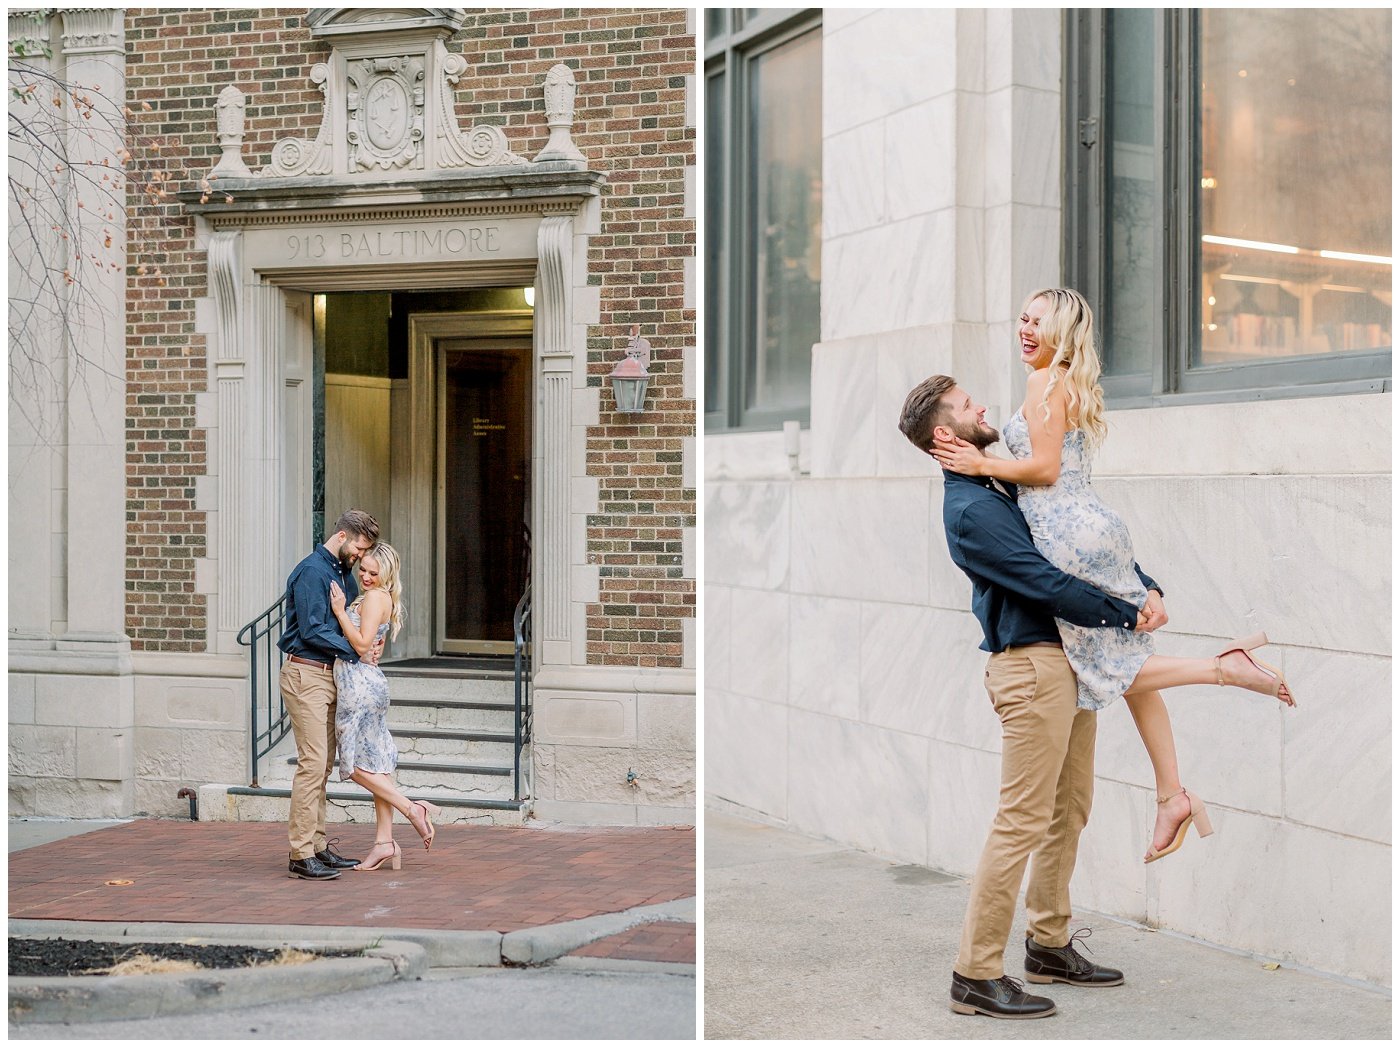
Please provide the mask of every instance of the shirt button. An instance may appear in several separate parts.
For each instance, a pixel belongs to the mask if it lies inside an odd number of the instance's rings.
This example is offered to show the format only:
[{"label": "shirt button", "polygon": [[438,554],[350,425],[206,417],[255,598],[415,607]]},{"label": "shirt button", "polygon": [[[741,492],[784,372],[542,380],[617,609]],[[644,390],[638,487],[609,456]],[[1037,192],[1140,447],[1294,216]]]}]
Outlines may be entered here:
[{"label": "shirt button", "polygon": [[1106,624],[1106,620],[1101,620],[1101,625],[1105,625]]}]

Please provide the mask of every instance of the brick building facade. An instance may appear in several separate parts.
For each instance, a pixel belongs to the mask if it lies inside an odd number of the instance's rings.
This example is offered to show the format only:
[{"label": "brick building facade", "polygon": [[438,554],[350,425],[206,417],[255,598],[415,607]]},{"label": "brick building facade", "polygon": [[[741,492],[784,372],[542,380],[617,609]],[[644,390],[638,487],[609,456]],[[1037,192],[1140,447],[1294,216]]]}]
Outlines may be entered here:
[{"label": "brick building facade", "polygon": [[[405,558],[411,630],[387,659],[441,660],[445,654],[500,653],[508,643],[497,627],[454,624],[457,605],[513,606],[523,572],[534,592],[535,735],[529,793],[538,814],[569,819],[691,821],[694,782],[694,31],[687,11],[134,10],[11,17],[11,83],[37,65],[69,82],[84,61],[100,64],[109,97],[125,95],[139,163],[168,177],[132,177],[125,220],[125,346],[109,331],[103,353],[124,355],[125,384],[103,403],[110,446],[121,396],[122,503],[104,472],[106,500],[84,523],[125,534],[119,618],[106,609],[93,671],[71,655],[76,473],[72,430],[55,444],[12,429],[11,443],[35,448],[48,498],[12,496],[12,521],[44,519],[54,547],[48,599],[12,600],[11,690],[35,699],[12,707],[11,811],[76,815],[183,812],[176,786],[243,782],[249,765],[247,655],[236,634],[279,595],[282,577],[349,499],[372,510]],[[450,429],[475,393],[452,391],[515,359],[531,362],[498,423]],[[617,413],[608,379],[635,325],[652,348],[644,413]],[[488,505],[467,541],[455,507],[462,497],[476,506],[504,499],[524,521],[524,539],[490,529]],[[111,700],[87,711],[71,700],[97,673]],[[478,443],[482,466],[456,463],[458,440]],[[490,449],[510,446],[516,485],[500,496],[508,463]],[[506,559],[525,564],[507,583],[497,569]]]}]

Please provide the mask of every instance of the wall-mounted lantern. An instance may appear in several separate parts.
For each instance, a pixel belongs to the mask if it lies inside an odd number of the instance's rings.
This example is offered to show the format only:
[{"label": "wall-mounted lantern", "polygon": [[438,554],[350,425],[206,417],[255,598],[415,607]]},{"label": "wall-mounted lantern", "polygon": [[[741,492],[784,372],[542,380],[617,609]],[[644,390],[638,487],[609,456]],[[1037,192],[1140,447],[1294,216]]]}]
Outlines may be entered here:
[{"label": "wall-mounted lantern", "polygon": [[650,376],[647,370],[651,348],[648,341],[640,337],[640,327],[633,324],[630,341],[624,357],[615,367],[610,374],[617,412],[631,414],[643,412],[647,388]]}]

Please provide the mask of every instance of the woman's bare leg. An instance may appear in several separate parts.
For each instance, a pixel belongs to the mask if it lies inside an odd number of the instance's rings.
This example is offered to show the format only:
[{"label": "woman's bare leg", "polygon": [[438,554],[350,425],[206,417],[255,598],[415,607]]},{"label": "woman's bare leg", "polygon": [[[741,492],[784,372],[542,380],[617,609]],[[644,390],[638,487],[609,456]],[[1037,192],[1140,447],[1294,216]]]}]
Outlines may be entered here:
[{"label": "woman's bare leg", "polygon": [[[1190,685],[1218,683],[1214,658],[1194,659],[1152,655],[1146,661],[1127,691],[1128,695],[1160,691],[1167,688]],[[1275,678],[1268,672],[1260,668],[1243,652],[1234,651],[1221,658],[1221,670],[1226,684],[1259,693],[1271,695]],[[1287,695],[1286,688],[1280,691],[1280,699]]]},{"label": "woman's bare leg", "polygon": [[1151,846],[1158,851],[1171,842],[1180,824],[1190,812],[1190,801],[1182,794],[1174,738],[1166,705],[1159,691],[1128,692],[1125,698],[1153,766],[1157,798],[1170,797],[1167,802],[1158,804]]},{"label": "woman's bare leg", "polygon": [[[1181,823],[1190,814],[1190,801],[1182,792],[1173,733],[1161,689],[1181,686],[1219,683],[1215,658],[1193,659],[1153,655],[1147,659],[1125,694],[1125,698],[1152,763],[1157,797],[1170,799],[1158,805],[1151,846],[1158,850],[1169,844]],[[1259,667],[1242,652],[1234,651],[1220,659],[1220,673],[1228,685],[1271,695],[1275,677]],[[1280,698],[1287,698],[1286,688],[1280,691]]]},{"label": "woman's bare leg", "polygon": [[384,856],[393,854],[393,833],[392,829],[393,807],[386,801],[377,796],[373,796],[376,820],[375,844],[362,861],[361,865],[372,865]]},{"label": "woman's bare leg", "polygon": [[376,843],[383,842],[391,842],[393,838],[393,808],[387,801],[375,796],[374,801],[376,816]]},{"label": "woman's bare leg", "polygon": [[427,826],[422,809],[414,805],[396,786],[391,776],[386,773],[369,772],[359,768],[354,768],[351,779],[371,792],[374,796],[377,802],[381,800],[393,810],[400,811],[422,837],[426,834]]}]

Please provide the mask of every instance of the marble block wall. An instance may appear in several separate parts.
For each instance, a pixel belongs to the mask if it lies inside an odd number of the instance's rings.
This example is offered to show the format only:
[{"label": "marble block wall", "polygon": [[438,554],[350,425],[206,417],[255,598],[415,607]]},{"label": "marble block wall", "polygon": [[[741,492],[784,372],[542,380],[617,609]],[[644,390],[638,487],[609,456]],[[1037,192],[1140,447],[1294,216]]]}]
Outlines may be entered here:
[{"label": "marble block wall", "polygon": [[[1059,281],[1060,13],[1056,10],[897,10],[827,11],[824,16],[823,175],[823,280],[821,342],[813,348],[811,435],[813,476],[921,476],[921,463],[909,459],[886,403],[898,405],[909,388],[932,373],[950,373],[989,408],[989,420],[1000,426],[1020,401],[1025,381],[1015,361],[1012,323],[1027,292]],[[862,75],[877,62],[880,76]]]},{"label": "marble block wall", "polygon": [[[1060,17],[1058,10],[825,11],[822,342],[813,349],[812,420],[798,477],[790,476],[777,434],[723,434],[705,438],[705,789],[708,802],[905,861],[970,876],[989,827],[999,787],[1000,727],[983,687],[979,629],[969,610],[971,586],[949,559],[941,522],[942,482],[895,428],[904,394],[929,373],[953,373],[1001,426],[1024,395],[1012,324],[1026,291],[1059,281]],[[1202,686],[1169,693],[1183,777],[1212,807],[1217,834],[1156,865],[1141,864],[1154,810],[1151,768],[1123,703],[1100,714],[1095,805],[1073,885],[1076,905],[1372,983],[1390,983],[1390,395],[1368,395],[1111,411],[1109,440],[1096,465],[1096,487],[1129,525],[1140,562],[1164,584],[1170,622],[1157,636],[1162,654],[1207,657],[1236,635],[1266,628],[1274,644],[1262,656],[1283,668],[1300,701],[1291,711],[1260,695]],[[1279,440],[1281,433],[1333,432],[1336,418],[1349,419],[1346,453],[1325,442]]]}]

